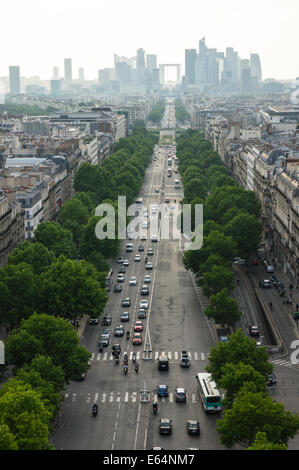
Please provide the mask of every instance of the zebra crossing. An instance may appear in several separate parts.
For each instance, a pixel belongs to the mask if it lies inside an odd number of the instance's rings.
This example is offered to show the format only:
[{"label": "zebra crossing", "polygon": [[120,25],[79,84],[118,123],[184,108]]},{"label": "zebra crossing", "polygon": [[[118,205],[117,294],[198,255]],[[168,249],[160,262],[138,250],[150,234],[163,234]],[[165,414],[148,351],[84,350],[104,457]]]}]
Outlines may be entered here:
[{"label": "zebra crossing", "polygon": [[[117,403],[134,403],[139,402],[140,396],[140,392],[104,392],[100,393],[88,393],[85,395],[74,393],[64,393],[64,399],[72,403],[78,402],[82,403],[91,404],[95,403],[99,404],[110,403],[110,404]],[[175,393],[170,392],[167,398],[165,397],[158,397],[156,393],[150,392],[150,401],[156,401],[160,403],[175,403]],[[199,402],[198,394],[194,393],[188,394],[187,392],[187,398],[186,403],[195,403]]]},{"label": "zebra crossing", "polygon": [[291,361],[287,360],[279,359],[275,359],[277,360],[270,360],[270,362],[276,365],[281,366],[287,367],[295,369],[297,368],[297,365],[292,363]]},{"label": "zebra crossing", "polygon": [[[154,351],[151,358],[157,361],[160,355],[168,357],[169,361],[180,361],[181,352],[176,352]],[[114,361],[114,356],[109,352],[104,352],[100,353],[93,353],[92,355],[91,362],[98,361]],[[188,354],[190,361],[207,361],[208,357],[210,353],[202,352],[188,352]],[[136,354],[136,361],[143,359],[143,351],[137,351]],[[128,354],[129,360],[132,360],[133,351]]]}]

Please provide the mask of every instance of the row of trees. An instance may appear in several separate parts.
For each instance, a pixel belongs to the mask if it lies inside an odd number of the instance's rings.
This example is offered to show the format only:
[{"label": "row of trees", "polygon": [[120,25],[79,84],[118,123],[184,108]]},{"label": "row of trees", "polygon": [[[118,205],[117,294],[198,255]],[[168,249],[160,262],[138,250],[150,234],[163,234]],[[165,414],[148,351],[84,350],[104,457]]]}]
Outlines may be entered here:
[{"label": "row of trees", "polygon": [[192,130],[188,130],[180,134],[177,140],[177,154],[179,161],[179,169],[184,186],[184,198],[183,203],[191,205],[193,217],[196,204],[203,204],[203,227],[195,227],[195,218],[192,219],[192,229],[198,231],[200,228],[203,232],[203,245],[200,250],[186,251],[184,258],[184,263],[187,269],[191,269],[195,273],[198,284],[202,286],[204,294],[211,299],[210,305],[206,311],[207,316],[214,318],[217,323],[233,325],[240,317],[236,301],[230,297],[229,293],[234,287],[234,275],[231,268],[233,258],[239,256],[246,259],[256,252],[260,242],[261,229],[260,216],[260,204],[254,193],[236,185],[233,179],[228,175],[227,171],[218,154],[214,152],[209,142],[205,140],[199,132]]},{"label": "row of trees", "polygon": [[[196,274],[197,281],[203,288],[205,295],[210,298],[210,304],[205,313],[217,322],[233,325],[240,317],[236,301],[228,294],[234,286],[234,276],[231,269],[232,259],[237,255],[247,259],[256,252],[260,240],[261,226],[259,221],[260,213],[260,206],[255,194],[237,186],[232,178],[228,176],[225,168],[218,155],[200,133],[193,130],[189,130],[180,134],[177,140],[177,155],[179,159],[179,168],[184,186],[184,203],[191,204],[194,213],[195,204],[204,204],[203,227],[195,227],[195,222],[193,217],[193,230],[203,229],[203,245],[200,250],[186,252],[184,259],[185,266]],[[255,341],[245,336],[239,329],[235,334],[231,335],[228,342],[221,342],[211,350],[207,370],[220,388],[225,391],[224,407],[224,418],[218,421],[217,428],[222,444],[229,448],[239,445],[252,450],[285,450],[289,439],[294,437],[299,429],[299,417],[284,410],[283,405],[272,400],[267,391],[267,377],[273,370],[273,366],[269,361],[265,347],[257,347]]]},{"label": "row of trees", "polygon": [[118,253],[119,240],[100,240],[96,238],[95,227],[101,218],[93,215],[97,205],[103,202],[111,203],[117,210],[117,198],[119,194],[126,196],[130,205],[138,194],[157,136],[149,135],[144,128],[136,128],[129,138],[120,140],[114,147],[113,152],[101,168],[82,164],[75,178],[76,193],[73,199],[65,204],[59,214],[59,222],[46,222],[39,224],[33,240],[24,242],[10,255],[7,265],[0,270],[0,325],[13,329],[6,343],[6,362],[14,365],[14,378],[2,387],[0,393],[0,449],[51,449],[49,442],[49,430],[60,406],[61,396],[60,392],[69,381],[80,377],[87,370],[90,353],[80,345],[78,336],[72,325],[85,314],[98,318],[106,303],[105,278],[108,265],[106,259]]},{"label": "row of trees", "polygon": [[286,450],[288,441],[296,435],[299,429],[299,417],[284,409],[283,405],[272,400],[267,391],[267,377],[273,370],[273,366],[269,361],[265,347],[257,347],[254,340],[245,336],[239,329],[235,334],[231,335],[227,343],[220,342],[211,352],[207,369],[220,388],[225,390],[224,404],[225,408],[223,419],[218,421],[217,428],[222,444],[229,448],[237,444],[252,450]]},{"label": "row of trees", "polygon": [[43,115],[47,115],[51,113],[56,111],[56,108],[52,106],[47,106],[46,108],[42,108],[36,105],[31,106],[26,104],[15,104],[9,103],[7,104],[0,104],[0,113],[2,113],[6,111],[11,114],[20,114],[27,115],[25,114],[36,116]]},{"label": "row of trees", "polygon": [[14,377],[1,387],[0,394],[0,450],[47,450],[52,448],[49,442],[49,433],[51,429],[51,424],[59,411],[61,403],[61,392],[68,381],[76,378],[87,370],[91,355],[84,347],[79,344],[79,339],[73,327],[66,320],[49,315],[35,313],[27,319],[22,321],[19,329],[14,330],[7,340],[6,353],[8,361],[15,365]]},{"label": "row of trees", "polygon": [[165,110],[165,99],[160,99],[154,106],[148,116],[148,120],[154,123],[159,124],[164,114]]},{"label": "row of trees", "polygon": [[190,115],[189,114],[186,110],[180,98],[179,98],[175,100],[175,114],[177,122],[182,123],[183,123],[187,120],[190,119]]}]

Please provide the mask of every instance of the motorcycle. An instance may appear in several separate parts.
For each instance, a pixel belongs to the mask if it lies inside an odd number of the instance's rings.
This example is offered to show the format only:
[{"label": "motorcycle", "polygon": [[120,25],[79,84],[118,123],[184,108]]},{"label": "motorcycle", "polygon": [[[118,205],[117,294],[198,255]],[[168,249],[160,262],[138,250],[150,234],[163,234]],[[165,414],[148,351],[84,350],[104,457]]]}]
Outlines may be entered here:
[{"label": "motorcycle", "polygon": [[130,338],[130,333],[131,332],[127,331],[126,336],[127,340],[131,339]]},{"label": "motorcycle", "polygon": [[135,367],[135,372],[137,375],[139,368],[139,366],[136,362]]},{"label": "motorcycle", "polygon": [[153,414],[156,415],[157,415],[158,409],[158,405],[159,404],[155,403],[153,405]]},{"label": "motorcycle", "polygon": [[125,375],[126,375],[128,371],[128,367],[125,363],[124,367],[124,371]]},{"label": "motorcycle", "polygon": [[137,362],[136,361],[136,353],[133,353],[132,358],[133,363]]},{"label": "motorcycle", "polygon": [[98,412],[98,408],[96,404],[94,404],[92,408],[92,412],[93,416],[96,416]]},{"label": "motorcycle", "polygon": [[118,365],[119,363],[119,356],[117,355],[115,355],[115,364]]}]

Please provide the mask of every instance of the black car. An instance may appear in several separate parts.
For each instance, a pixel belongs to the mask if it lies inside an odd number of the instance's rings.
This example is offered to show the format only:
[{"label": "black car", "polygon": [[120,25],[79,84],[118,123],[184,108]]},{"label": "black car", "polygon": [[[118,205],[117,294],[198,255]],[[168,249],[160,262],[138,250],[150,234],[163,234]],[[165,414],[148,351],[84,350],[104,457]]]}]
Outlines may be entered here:
[{"label": "black car", "polygon": [[186,425],[187,433],[191,435],[200,435],[200,428],[199,421],[193,420],[188,420],[186,423]]},{"label": "black car", "polygon": [[149,295],[149,289],[147,285],[143,285],[141,289],[141,295]]},{"label": "black car", "polygon": [[251,325],[249,329],[249,334],[252,336],[259,336],[260,334],[258,327],[255,325]]},{"label": "black car", "polygon": [[277,384],[277,380],[275,375],[273,374],[269,374],[268,377],[267,381],[267,385],[269,386]]},{"label": "black car", "polygon": [[148,256],[153,256],[154,253],[152,248],[149,248],[147,251]]},{"label": "black car", "polygon": [[138,248],[138,252],[144,252],[144,246],[142,245],[141,244]]},{"label": "black car", "polygon": [[125,272],[125,266],[121,266],[119,270],[119,274],[124,274]]},{"label": "black car", "polygon": [[92,325],[97,325],[99,323],[99,319],[97,318],[90,318],[89,320],[89,324]]},{"label": "black car", "polygon": [[123,312],[120,317],[120,321],[123,322],[128,322],[130,318],[129,316],[129,312]]},{"label": "black car", "polygon": [[111,352],[113,355],[118,354],[122,353],[121,352],[121,348],[120,344],[114,344],[112,347]]},{"label": "black car", "polygon": [[122,286],[118,284],[117,283],[114,287],[114,292],[117,292],[118,293],[122,291]]},{"label": "black car", "polygon": [[143,309],[139,309],[138,312],[137,317],[138,315],[138,319],[145,319],[146,317],[146,311]]},{"label": "black car", "polygon": [[101,326],[106,326],[111,325],[112,319],[111,315],[105,315],[102,320],[101,324],[103,325]]},{"label": "black car", "polygon": [[159,433],[161,434],[168,435],[172,434],[172,420],[171,420],[167,418],[162,418],[161,420],[160,418]]},{"label": "black car", "polygon": [[118,337],[120,336],[124,336],[124,331],[123,326],[120,325],[116,327],[114,331],[114,336]]}]

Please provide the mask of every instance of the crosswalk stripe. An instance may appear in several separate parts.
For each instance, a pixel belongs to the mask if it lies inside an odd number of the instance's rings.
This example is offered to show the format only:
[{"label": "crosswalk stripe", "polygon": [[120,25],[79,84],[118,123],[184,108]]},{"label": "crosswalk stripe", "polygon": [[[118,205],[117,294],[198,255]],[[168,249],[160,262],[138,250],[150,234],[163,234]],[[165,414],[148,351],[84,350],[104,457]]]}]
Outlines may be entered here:
[{"label": "crosswalk stripe", "polygon": [[179,357],[178,352],[175,352],[174,354],[175,360],[178,360]]},{"label": "crosswalk stripe", "polygon": [[172,356],[171,352],[168,352],[168,358],[170,361]]},{"label": "crosswalk stripe", "polygon": [[171,391],[169,394],[169,400],[172,404],[173,400],[173,394]]},{"label": "crosswalk stripe", "polygon": [[157,402],[158,398],[157,394],[154,394],[153,401],[156,402]]},{"label": "crosswalk stripe", "polygon": [[137,394],[138,393],[134,392],[132,394],[132,402],[136,402]]},{"label": "crosswalk stripe", "polygon": [[124,401],[127,402],[128,402],[129,397],[129,393],[127,392],[125,393],[125,397]]},{"label": "crosswalk stripe", "polygon": [[[163,352],[156,351],[153,353],[153,357],[156,361],[160,355],[163,356],[168,357],[169,360],[176,360],[176,361],[180,360],[180,353],[176,351],[177,352],[167,351],[169,352],[161,351]],[[199,360],[199,354],[202,361],[206,360],[210,353],[198,352],[188,352],[188,356],[191,361],[193,356],[194,360]],[[103,361],[112,361],[114,358],[114,356],[106,352],[104,353],[98,353],[97,356],[93,355],[93,359],[98,361],[102,360]],[[273,360],[269,362],[285,365],[292,364],[290,361]],[[139,360],[142,358],[142,354],[139,350],[136,354],[136,359]],[[129,353],[129,360],[132,360],[133,351]]]},{"label": "crosswalk stripe", "polygon": [[201,359],[204,360],[205,358],[204,353],[201,353]]},{"label": "crosswalk stripe", "polygon": [[155,359],[158,359],[159,355],[159,354],[156,350],[155,355]]},{"label": "crosswalk stripe", "polygon": [[91,393],[88,393],[87,399],[87,403],[90,403],[91,399]]},{"label": "crosswalk stripe", "polygon": [[97,361],[100,360],[101,356],[101,353],[98,353],[96,361],[97,359]]},{"label": "crosswalk stripe", "polygon": [[161,399],[164,404],[166,402],[166,398],[164,397],[161,398]]},{"label": "crosswalk stripe", "polygon": [[72,401],[75,401],[76,399],[76,395],[78,394],[74,393],[73,392]]},{"label": "crosswalk stripe", "polygon": [[67,392],[65,395],[65,398],[68,398],[69,394]]},{"label": "crosswalk stripe", "polygon": [[188,351],[188,356],[191,361],[192,358],[190,351],[189,353]]},{"label": "crosswalk stripe", "polygon": [[106,393],[103,393],[102,396],[101,402],[104,403],[106,399]]},{"label": "crosswalk stripe", "polygon": [[109,359],[110,361],[113,360],[113,354],[111,352]]},{"label": "crosswalk stripe", "polygon": [[107,352],[105,352],[104,355],[103,360],[106,360],[107,358]]},{"label": "crosswalk stripe", "polygon": [[[111,404],[115,402],[120,403],[123,397],[123,402],[126,403],[130,401],[133,403],[137,403],[138,392],[131,392],[133,393],[126,392],[124,396],[119,392],[111,392],[107,393],[103,392],[100,399],[102,404],[107,401]],[[174,393],[170,392],[168,398],[162,396],[160,400],[163,404],[164,403],[168,402],[173,404],[175,402],[174,397]],[[92,401],[92,393],[88,393],[85,399],[88,404]],[[95,393],[93,400],[93,404],[97,402],[99,398],[99,393]],[[152,393],[153,401],[158,401],[159,399],[157,393]],[[196,403],[196,395],[194,392],[191,396],[192,403]],[[72,401],[75,402],[77,398],[77,394],[73,392],[72,397]],[[189,401],[189,396],[187,393],[186,402],[187,404]],[[65,398],[69,397],[69,393],[65,393]]]},{"label": "crosswalk stripe", "polygon": [[193,392],[192,397],[192,403],[196,403],[196,396]]},{"label": "crosswalk stripe", "polygon": [[194,354],[194,359],[197,360],[198,360],[198,354],[196,351]]},{"label": "crosswalk stripe", "polygon": [[112,403],[114,398],[113,392],[110,393],[109,402]]},{"label": "crosswalk stripe", "polygon": [[98,393],[95,393],[94,399],[94,403],[96,403],[98,399],[99,395]]}]

